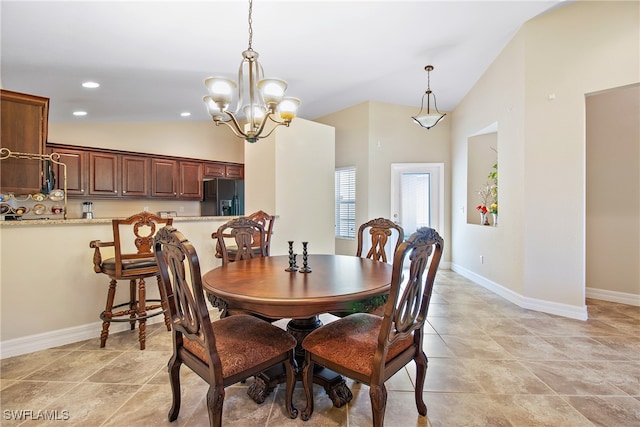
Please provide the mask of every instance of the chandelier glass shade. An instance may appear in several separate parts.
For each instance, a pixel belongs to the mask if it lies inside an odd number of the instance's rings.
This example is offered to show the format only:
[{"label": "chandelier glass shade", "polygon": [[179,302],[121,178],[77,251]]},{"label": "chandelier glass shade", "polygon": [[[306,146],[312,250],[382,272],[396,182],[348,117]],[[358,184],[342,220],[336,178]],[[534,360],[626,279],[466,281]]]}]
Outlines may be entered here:
[{"label": "chandelier glass shade", "polygon": [[[437,108],[436,99],[435,95],[430,88],[430,72],[435,68],[431,65],[426,65],[425,69],[428,75],[428,82],[427,89],[422,98],[420,110],[412,119],[419,125],[424,128],[429,129],[433,127],[443,119],[446,115],[446,113],[440,113]],[[433,97],[434,111],[430,111],[430,98]],[[427,102],[426,108],[426,112],[423,112],[424,109],[425,97]]]},{"label": "chandelier glass shade", "polygon": [[[262,138],[268,137],[277,127],[283,125],[288,127],[296,115],[300,101],[296,98],[284,96],[288,84],[283,80],[272,78],[264,78],[263,68],[258,61],[259,54],[252,49],[252,0],[249,0],[249,48],[242,53],[243,58],[239,68],[237,82],[224,77],[210,77],[204,80],[209,94],[203,98],[209,114],[216,125],[224,124],[230,128],[236,136],[243,138],[248,142],[253,143]],[[268,122],[272,125],[267,127]]]}]

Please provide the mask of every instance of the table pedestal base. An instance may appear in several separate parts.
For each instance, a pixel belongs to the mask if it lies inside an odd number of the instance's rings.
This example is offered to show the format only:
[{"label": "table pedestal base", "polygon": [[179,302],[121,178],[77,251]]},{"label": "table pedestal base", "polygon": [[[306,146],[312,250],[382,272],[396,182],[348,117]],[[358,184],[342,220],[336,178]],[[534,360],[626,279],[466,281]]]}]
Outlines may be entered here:
[{"label": "table pedestal base", "polygon": [[[314,374],[314,383],[322,386],[325,390],[332,401],[334,406],[339,408],[343,406],[351,400],[353,396],[344,379],[338,374],[321,366],[316,366]],[[270,369],[255,376],[253,384],[248,389],[247,393],[256,403],[263,403],[266,398],[274,388],[278,384],[286,382],[285,368],[281,365]],[[302,366],[304,362],[305,355],[300,343],[308,334],[322,325],[317,315],[313,317],[305,319],[292,319],[287,325],[287,329],[296,339],[299,344],[296,348],[296,376],[298,381],[302,381]]]}]

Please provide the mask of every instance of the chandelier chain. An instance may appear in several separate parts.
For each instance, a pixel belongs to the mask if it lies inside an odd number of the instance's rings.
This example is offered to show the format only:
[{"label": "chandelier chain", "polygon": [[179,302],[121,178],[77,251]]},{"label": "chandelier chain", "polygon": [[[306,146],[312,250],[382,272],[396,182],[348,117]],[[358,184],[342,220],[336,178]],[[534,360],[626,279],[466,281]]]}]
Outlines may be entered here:
[{"label": "chandelier chain", "polygon": [[248,50],[252,50],[252,40],[253,36],[252,21],[252,9],[253,1],[249,0],[249,8],[248,19],[249,33]]}]

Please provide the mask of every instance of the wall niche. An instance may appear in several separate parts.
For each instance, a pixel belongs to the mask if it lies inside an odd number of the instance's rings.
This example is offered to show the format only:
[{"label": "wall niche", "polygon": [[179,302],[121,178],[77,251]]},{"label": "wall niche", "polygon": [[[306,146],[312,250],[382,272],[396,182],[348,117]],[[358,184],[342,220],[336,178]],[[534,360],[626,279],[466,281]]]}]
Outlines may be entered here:
[{"label": "wall niche", "polygon": [[498,226],[498,165],[497,161],[498,139],[497,123],[494,123],[468,137],[467,148],[467,224]]}]

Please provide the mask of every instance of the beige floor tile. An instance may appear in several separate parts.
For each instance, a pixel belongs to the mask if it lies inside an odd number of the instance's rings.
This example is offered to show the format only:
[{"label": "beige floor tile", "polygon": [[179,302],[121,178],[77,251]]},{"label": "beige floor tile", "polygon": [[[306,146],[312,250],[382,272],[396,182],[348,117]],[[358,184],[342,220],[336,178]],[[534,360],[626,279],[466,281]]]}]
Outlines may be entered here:
[{"label": "beige floor tile", "polygon": [[461,359],[464,367],[475,379],[488,394],[506,394],[510,395],[521,394],[529,394],[533,395],[544,394],[554,394],[553,390],[532,373],[519,362],[514,360],[492,360],[470,359]]},{"label": "beige floor tile", "polygon": [[514,427],[581,427],[590,425],[586,418],[559,396],[555,395],[525,395],[518,394],[514,395],[496,395],[492,396],[493,400],[499,405],[500,412],[504,414]]},{"label": "beige floor tile", "polygon": [[24,355],[2,359],[0,365],[0,378],[5,379],[21,379],[28,375],[57,360],[69,354],[69,350],[57,350],[49,349]]},{"label": "beige floor tile", "polygon": [[604,427],[617,426],[636,426],[640,425],[640,401],[631,397],[603,396],[569,396],[565,397],[573,407],[574,407],[595,425]]},{"label": "beige floor tile", "polygon": [[465,427],[511,427],[513,425],[500,410],[500,406],[488,395],[479,393],[475,394],[469,393],[424,393],[425,401],[427,405],[427,414],[430,424],[434,427],[450,427],[454,426]]},{"label": "beige floor tile", "polygon": [[168,359],[166,352],[156,352],[148,350],[141,351],[132,351],[124,352],[114,359],[108,364],[87,378],[87,382],[107,383],[138,384],[144,384],[148,381],[161,370],[166,370],[166,366]]},{"label": "beige floor tile", "polygon": [[123,353],[116,351],[74,351],[73,353],[50,363],[44,366],[40,369],[25,377],[26,380],[53,381],[83,381],[104,366],[107,365],[119,357]]},{"label": "beige floor tile", "polygon": [[522,364],[533,372],[536,376],[544,382],[558,394],[569,395],[627,395],[624,392],[610,383],[599,373],[588,368],[580,363],[575,362],[555,361],[542,361],[530,362],[526,361]]}]

